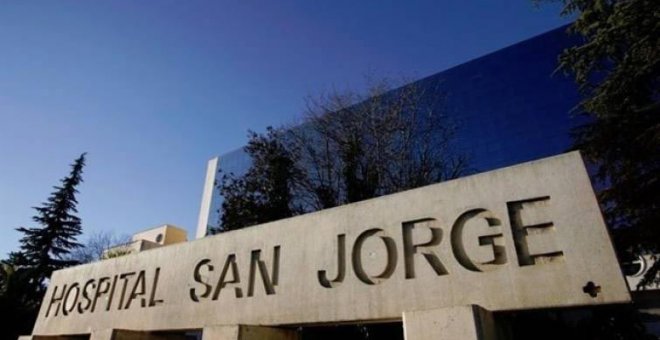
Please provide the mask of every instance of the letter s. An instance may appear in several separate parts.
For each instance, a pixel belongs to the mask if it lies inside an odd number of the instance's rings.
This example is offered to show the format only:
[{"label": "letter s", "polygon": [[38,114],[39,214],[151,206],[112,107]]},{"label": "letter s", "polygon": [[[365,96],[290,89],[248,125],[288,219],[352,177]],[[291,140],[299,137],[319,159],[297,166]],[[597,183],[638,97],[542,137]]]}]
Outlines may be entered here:
[{"label": "letter s", "polygon": [[195,288],[190,288],[190,297],[194,302],[199,302],[199,298],[207,298],[210,294],[213,287],[204,281],[203,281],[202,277],[200,273],[201,268],[204,266],[208,267],[209,272],[213,271],[213,266],[210,264],[211,260],[209,259],[204,259],[197,263],[194,269],[193,277],[195,282],[201,283],[204,287],[204,292],[200,295],[198,295]]}]

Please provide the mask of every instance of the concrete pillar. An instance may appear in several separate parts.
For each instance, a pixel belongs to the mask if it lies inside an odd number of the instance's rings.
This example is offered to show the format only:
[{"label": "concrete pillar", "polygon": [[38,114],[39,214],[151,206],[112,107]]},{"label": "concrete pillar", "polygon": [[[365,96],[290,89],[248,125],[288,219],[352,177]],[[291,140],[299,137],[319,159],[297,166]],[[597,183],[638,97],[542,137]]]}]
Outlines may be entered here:
[{"label": "concrete pillar", "polygon": [[113,338],[114,330],[110,329],[105,329],[107,330],[101,330],[93,331],[90,335],[90,340],[113,340]]},{"label": "concrete pillar", "polygon": [[270,327],[235,325],[233,326],[225,326],[207,327],[203,329],[202,340],[298,340],[298,333],[294,330]]},{"label": "concrete pillar", "polygon": [[[208,219],[213,207],[213,195],[215,191],[215,181],[218,170],[219,158],[216,157],[208,161],[205,181],[203,191],[197,228],[196,231],[196,240],[206,236],[207,230],[209,223]],[[218,221],[211,221],[212,224]]]},{"label": "concrete pillar", "polygon": [[174,340],[185,339],[184,335],[178,335],[158,334],[147,332],[143,332],[127,330],[109,329],[101,330],[93,331],[90,336],[89,340]]},{"label": "concrete pillar", "polygon": [[496,340],[496,332],[492,314],[488,311],[476,305],[467,305],[469,306],[452,307],[425,311],[405,312],[403,315],[403,321],[405,340],[451,340],[455,339],[468,340]]}]

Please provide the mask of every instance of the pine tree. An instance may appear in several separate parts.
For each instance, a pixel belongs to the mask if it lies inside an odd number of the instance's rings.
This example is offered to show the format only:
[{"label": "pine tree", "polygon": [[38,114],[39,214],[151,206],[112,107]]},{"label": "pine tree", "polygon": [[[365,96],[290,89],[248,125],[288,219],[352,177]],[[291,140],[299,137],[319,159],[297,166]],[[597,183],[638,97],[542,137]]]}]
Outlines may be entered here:
[{"label": "pine tree", "polygon": [[20,242],[20,251],[10,255],[10,262],[28,273],[28,283],[36,288],[38,292],[42,290],[44,281],[51,276],[53,271],[77,264],[77,262],[66,257],[72,250],[81,246],[76,240],[77,236],[81,234],[81,219],[76,216],[77,210],[77,187],[82,181],[82,175],[86,155],[84,152],[72,165],[72,169],[69,175],[61,180],[61,186],[54,186],[55,190],[42,206],[34,208],[37,212],[33,219],[39,226],[30,228],[21,227],[16,229],[24,234]]},{"label": "pine tree", "polygon": [[[575,145],[595,167],[600,199],[608,222],[614,233],[615,240],[621,254],[630,252],[635,255],[660,253],[660,19],[660,2],[656,0],[561,0],[564,6],[563,14],[577,17],[567,32],[579,36],[581,41],[577,46],[566,49],[559,57],[560,70],[573,75],[584,98],[577,109],[589,118],[589,122],[574,131]],[[660,284],[660,261],[657,261],[647,272],[639,288]]]}]

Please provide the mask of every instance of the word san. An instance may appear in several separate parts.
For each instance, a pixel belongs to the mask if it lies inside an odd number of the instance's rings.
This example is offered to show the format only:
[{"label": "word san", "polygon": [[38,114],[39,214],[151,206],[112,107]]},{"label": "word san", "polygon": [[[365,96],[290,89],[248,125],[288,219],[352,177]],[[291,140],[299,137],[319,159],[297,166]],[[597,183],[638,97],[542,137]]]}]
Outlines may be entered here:
[{"label": "word san", "polygon": [[273,255],[270,272],[265,261],[261,259],[261,249],[250,251],[249,272],[247,280],[246,295],[243,289],[238,262],[236,254],[229,254],[225,257],[222,267],[217,267],[211,259],[206,258],[199,261],[194,268],[193,275],[193,279],[199,286],[190,289],[189,294],[192,301],[198,302],[202,299],[218,300],[222,290],[233,288],[235,298],[251,297],[254,296],[257,277],[260,277],[266,294],[269,295],[275,294],[275,287],[278,283],[279,270],[280,246],[273,247]]}]

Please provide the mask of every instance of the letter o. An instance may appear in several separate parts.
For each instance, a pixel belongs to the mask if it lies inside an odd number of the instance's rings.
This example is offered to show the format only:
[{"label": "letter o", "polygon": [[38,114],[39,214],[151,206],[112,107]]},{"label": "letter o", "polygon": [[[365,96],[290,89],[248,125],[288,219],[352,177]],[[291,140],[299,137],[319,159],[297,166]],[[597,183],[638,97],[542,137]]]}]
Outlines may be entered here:
[{"label": "letter o", "polygon": [[[373,228],[362,232],[357,238],[354,244],[352,254],[352,262],[354,271],[359,280],[370,285],[378,284],[391,276],[395,270],[397,262],[397,254],[396,245],[393,239],[385,234],[383,230],[378,228]],[[385,245],[387,253],[387,264],[381,273],[371,277],[364,269],[362,262],[362,248],[365,241],[372,236],[379,236]]]},{"label": "letter o", "polygon": [[[72,312],[76,307],[76,304],[80,294],[80,288],[78,283],[73,283],[70,287],[65,296],[62,306],[62,311],[65,316]],[[74,288],[75,288],[75,296],[72,302],[71,303],[69,299]]]}]

